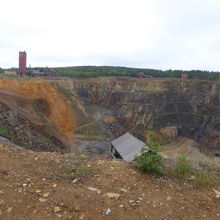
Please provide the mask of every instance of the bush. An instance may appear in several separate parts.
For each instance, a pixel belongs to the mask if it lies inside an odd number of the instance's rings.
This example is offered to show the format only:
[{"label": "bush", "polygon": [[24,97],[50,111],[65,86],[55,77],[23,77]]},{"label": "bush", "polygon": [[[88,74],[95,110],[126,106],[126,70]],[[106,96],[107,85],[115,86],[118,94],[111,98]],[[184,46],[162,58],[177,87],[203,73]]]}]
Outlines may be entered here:
[{"label": "bush", "polygon": [[158,138],[154,132],[150,132],[147,136],[147,146],[149,146],[153,151],[158,152],[160,147],[160,143],[158,142]]},{"label": "bush", "polygon": [[153,174],[157,176],[161,176],[164,172],[164,168],[165,168],[163,160],[161,155],[157,154],[157,152],[153,150],[149,150],[147,147],[143,147],[145,148],[142,148],[141,155],[136,157],[135,159],[136,163],[136,167],[142,170]]},{"label": "bush", "polygon": [[187,180],[186,179],[191,172],[192,171],[192,167],[190,163],[187,160],[188,155],[185,153],[180,153],[180,154],[177,159],[176,165],[174,171],[177,177],[183,180]]}]

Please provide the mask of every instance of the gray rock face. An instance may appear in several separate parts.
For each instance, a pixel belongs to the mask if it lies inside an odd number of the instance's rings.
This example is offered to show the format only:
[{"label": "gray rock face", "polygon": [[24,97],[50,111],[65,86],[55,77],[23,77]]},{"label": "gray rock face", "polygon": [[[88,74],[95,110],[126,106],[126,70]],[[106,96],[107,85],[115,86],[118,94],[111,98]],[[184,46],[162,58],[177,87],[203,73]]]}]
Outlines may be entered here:
[{"label": "gray rock face", "polygon": [[[207,81],[170,79],[161,80],[153,79],[124,79],[101,79],[79,80],[57,81],[59,85],[71,90],[83,101],[90,104],[97,104],[112,109],[119,120],[132,128],[145,129],[159,129],[170,126],[176,126],[178,129],[178,135],[184,136],[200,140],[204,143],[209,142],[209,150],[218,151],[220,147],[220,142],[216,140],[219,135],[220,129],[220,83]],[[214,131],[218,134],[213,140],[213,134]],[[210,143],[210,136],[212,136],[212,143]]]}]

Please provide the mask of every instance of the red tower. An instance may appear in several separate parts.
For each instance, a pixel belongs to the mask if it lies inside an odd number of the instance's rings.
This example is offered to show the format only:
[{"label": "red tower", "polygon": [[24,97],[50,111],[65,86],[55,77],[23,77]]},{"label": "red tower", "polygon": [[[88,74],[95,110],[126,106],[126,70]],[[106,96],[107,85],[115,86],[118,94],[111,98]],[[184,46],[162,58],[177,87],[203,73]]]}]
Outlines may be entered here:
[{"label": "red tower", "polygon": [[25,75],[26,73],[26,52],[25,51],[23,52],[19,52],[19,72],[17,72],[21,75]]}]

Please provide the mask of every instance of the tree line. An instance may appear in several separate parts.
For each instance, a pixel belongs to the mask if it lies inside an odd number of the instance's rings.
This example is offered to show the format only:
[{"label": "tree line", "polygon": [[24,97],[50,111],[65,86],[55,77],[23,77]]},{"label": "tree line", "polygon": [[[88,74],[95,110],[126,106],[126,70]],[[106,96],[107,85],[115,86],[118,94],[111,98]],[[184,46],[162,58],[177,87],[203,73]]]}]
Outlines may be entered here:
[{"label": "tree line", "polygon": [[188,74],[188,79],[193,79],[216,80],[220,78],[220,72],[207,71],[195,70],[188,71],[180,70],[168,70],[162,71],[164,70],[149,69],[133,68],[125,67],[103,66],[77,66],[73,67],[65,67],[53,68],[57,74],[59,76],[64,77],[79,78],[83,78],[104,77],[113,76],[118,77],[116,76],[133,77],[137,77],[138,72],[142,72],[146,75],[150,75],[157,78],[181,78],[181,74]]},{"label": "tree line", "polygon": [[[76,66],[72,67],[61,67],[51,68],[55,72],[58,77],[83,78],[87,78],[108,77],[137,77],[138,73],[142,72],[146,75],[148,75],[152,76],[156,78],[181,78],[181,74],[188,74],[188,79],[192,79],[215,80],[220,79],[220,72],[207,71],[195,70],[186,71],[184,70],[161,70],[153,69],[133,68],[127,67],[107,66]],[[28,72],[32,69],[37,69],[43,72],[47,70],[47,67],[38,67],[34,68],[28,68]],[[0,73],[3,73],[4,69],[0,68]],[[16,67],[11,69],[17,71]]]}]

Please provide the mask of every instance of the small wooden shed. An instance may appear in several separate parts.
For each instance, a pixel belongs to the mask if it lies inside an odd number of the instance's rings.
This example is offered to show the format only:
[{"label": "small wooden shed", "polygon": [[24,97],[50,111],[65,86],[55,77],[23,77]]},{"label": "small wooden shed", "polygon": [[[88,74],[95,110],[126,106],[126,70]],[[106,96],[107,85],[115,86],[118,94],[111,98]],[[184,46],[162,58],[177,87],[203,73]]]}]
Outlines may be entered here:
[{"label": "small wooden shed", "polygon": [[[145,143],[135,137],[129,133],[128,132],[123,135],[119,137],[111,142],[111,152],[114,156],[114,157],[122,159],[126,161],[133,161],[135,158],[135,156],[139,156],[141,154],[141,150],[145,145],[146,147]],[[147,148],[149,149],[148,146]]]}]

